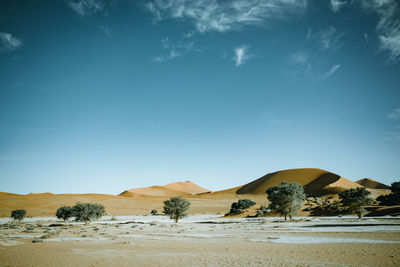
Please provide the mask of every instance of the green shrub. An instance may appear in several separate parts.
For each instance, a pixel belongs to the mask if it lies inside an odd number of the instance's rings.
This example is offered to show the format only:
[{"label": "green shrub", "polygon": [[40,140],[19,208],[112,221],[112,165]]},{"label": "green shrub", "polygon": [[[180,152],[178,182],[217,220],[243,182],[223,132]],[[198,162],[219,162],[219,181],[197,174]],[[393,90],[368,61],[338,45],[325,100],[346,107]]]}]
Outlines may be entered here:
[{"label": "green shrub", "polygon": [[151,215],[156,215],[157,214],[157,210],[152,210],[151,213]]},{"label": "green shrub", "polygon": [[68,206],[64,206],[57,209],[56,213],[56,217],[59,219],[63,219],[65,221],[72,217],[73,217],[73,208]]},{"label": "green shrub", "polygon": [[235,202],[231,204],[231,208],[229,212],[225,215],[233,215],[243,213],[244,210],[256,204],[257,203],[249,199],[241,199],[237,201],[239,202]]},{"label": "green shrub", "polygon": [[286,218],[284,219],[287,220],[288,215],[291,221],[293,215],[297,215],[302,206],[302,204],[306,196],[304,192],[304,187],[295,182],[291,183],[282,182],[280,185],[273,186],[267,189],[266,193],[268,194],[268,198],[271,203],[270,206],[271,209],[276,211]]},{"label": "green shrub", "polygon": [[177,223],[179,219],[184,217],[187,216],[186,212],[189,208],[191,204],[185,198],[181,197],[173,197],[168,200],[164,201],[163,213],[167,215]]},{"label": "green shrub", "polygon": [[11,217],[15,220],[21,221],[25,218],[26,214],[26,210],[22,209],[18,209],[20,210],[13,210],[11,213]]},{"label": "green shrub", "polygon": [[72,210],[73,218],[74,216],[77,221],[85,221],[83,222],[88,223],[92,220],[97,220],[102,217],[105,213],[105,209],[103,205],[91,203],[78,203],[72,208],[73,212]]},{"label": "green shrub", "polygon": [[362,218],[365,212],[364,206],[366,205],[370,205],[372,203],[372,199],[368,197],[371,193],[366,188],[362,187],[357,187],[359,188],[352,188],[344,191],[339,194],[339,197],[344,206],[348,207],[349,211],[352,212],[356,213],[359,218]]}]

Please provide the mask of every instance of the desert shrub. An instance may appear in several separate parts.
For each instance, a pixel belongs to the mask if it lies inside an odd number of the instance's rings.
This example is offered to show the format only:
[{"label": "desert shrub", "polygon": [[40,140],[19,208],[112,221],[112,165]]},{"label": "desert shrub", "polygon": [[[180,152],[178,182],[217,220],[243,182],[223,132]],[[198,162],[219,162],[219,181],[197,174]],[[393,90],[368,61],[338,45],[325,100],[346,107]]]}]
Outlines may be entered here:
[{"label": "desert shrub", "polygon": [[348,207],[349,211],[352,212],[356,213],[356,215],[361,219],[365,212],[364,206],[366,205],[370,205],[372,203],[372,199],[368,197],[371,193],[367,189],[363,187],[358,187],[360,188],[352,188],[344,191],[339,194],[339,197],[344,206]]},{"label": "desert shrub", "polygon": [[15,220],[21,221],[25,218],[26,214],[26,210],[22,209],[18,209],[20,210],[13,210],[11,213],[11,217]]},{"label": "desert shrub", "polygon": [[304,209],[307,211],[311,211],[311,215],[316,216],[337,216],[342,214],[345,210],[345,209],[341,204],[339,201],[330,202],[328,201],[324,201],[317,206],[315,207],[308,207]]},{"label": "desert shrub", "polygon": [[241,199],[237,201],[239,202],[235,202],[231,204],[231,208],[229,212],[225,215],[233,215],[243,213],[244,210],[256,204],[257,203],[249,199]]},{"label": "desert shrub", "polygon": [[173,219],[177,223],[179,219],[184,217],[187,216],[186,212],[189,208],[191,204],[191,203],[184,198],[182,197],[173,197],[168,200],[164,201],[163,213],[166,215],[169,215],[170,219]]},{"label": "desert shrub", "polygon": [[157,210],[152,210],[151,213],[151,215],[156,215],[157,214]]},{"label": "desert shrub", "polygon": [[293,215],[297,215],[301,208],[306,195],[305,195],[303,186],[302,186],[297,183],[290,183],[282,182],[281,184],[274,186],[268,188],[266,192],[268,194],[268,198],[271,203],[269,207],[282,215],[287,220],[288,215],[291,221]]},{"label": "desert shrub", "polygon": [[73,208],[68,206],[64,206],[59,208],[58,208],[56,212],[56,217],[59,219],[63,219],[65,221],[72,217],[73,217]]},{"label": "desert shrub", "polygon": [[392,194],[379,196],[376,200],[380,202],[381,205],[391,206],[396,205],[400,205],[400,182],[393,182],[391,185],[391,193]]},{"label": "desert shrub", "polygon": [[77,221],[85,221],[83,222],[88,223],[92,220],[97,220],[102,217],[105,213],[105,209],[103,205],[91,203],[78,203],[72,208],[73,212],[72,210],[73,218],[74,216]]}]

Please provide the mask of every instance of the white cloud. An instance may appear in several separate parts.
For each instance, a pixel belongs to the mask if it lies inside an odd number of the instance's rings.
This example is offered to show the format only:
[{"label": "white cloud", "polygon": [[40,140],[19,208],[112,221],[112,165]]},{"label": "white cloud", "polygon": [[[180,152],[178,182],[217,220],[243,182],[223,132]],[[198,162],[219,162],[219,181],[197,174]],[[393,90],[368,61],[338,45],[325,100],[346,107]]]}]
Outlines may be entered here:
[{"label": "white cloud", "polygon": [[108,37],[111,38],[112,36],[113,29],[109,26],[106,24],[102,25],[99,25],[99,29]]},{"label": "white cloud", "polygon": [[156,21],[172,18],[177,19],[186,19],[192,22],[196,30],[202,33],[211,31],[224,32],[232,30],[237,30],[243,27],[248,26],[266,25],[270,22],[278,20],[284,20],[292,17],[297,14],[302,14],[306,8],[307,4],[307,0],[234,0],[230,1],[220,0],[205,0],[201,1],[185,0],[153,0],[146,4],[146,9],[152,13]]},{"label": "white cloud", "polygon": [[328,50],[334,50],[338,48],[341,44],[340,45],[340,40],[343,35],[343,33],[338,33],[337,29],[333,27],[330,27],[326,29],[318,33],[317,33],[315,37],[318,38],[321,45],[323,49]]},{"label": "white cloud", "polygon": [[388,61],[392,62],[396,62],[400,60],[400,28],[399,30],[388,35],[387,36],[383,35],[379,36],[379,39],[381,43],[381,49],[387,51],[388,53]]},{"label": "white cloud", "polygon": [[84,17],[89,16],[91,16],[99,12],[103,11],[105,4],[102,0],[80,0],[76,1],[67,1],[68,6],[72,9],[79,15]]},{"label": "white cloud", "polygon": [[394,0],[362,0],[361,2],[364,9],[378,14],[379,20],[376,26],[376,30],[379,36],[380,46],[380,50],[387,53],[387,61],[392,63],[396,63],[400,61],[400,8],[398,3]]},{"label": "white cloud", "polygon": [[22,45],[22,41],[19,39],[11,35],[10,33],[0,32],[0,53],[10,52],[21,47]]},{"label": "white cloud", "polygon": [[170,50],[168,54],[155,57],[151,60],[154,62],[161,63],[166,61],[171,60],[180,56],[182,55],[178,52],[174,50]]},{"label": "white cloud", "polygon": [[321,79],[324,80],[328,78],[334,74],[340,67],[342,65],[338,64],[333,66],[321,76]]},{"label": "white cloud", "polygon": [[245,45],[241,45],[243,46],[237,47],[234,50],[234,55],[233,59],[235,62],[235,66],[237,66],[237,67],[243,64],[251,58],[248,51],[249,51],[249,47]]},{"label": "white cloud", "polygon": [[307,53],[303,52],[296,52],[287,58],[288,61],[293,63],[296,64],[306,64],[308,61],[309,57]]},{"label": "white cloud", "polygon": [[201,52],[206,48],[202,47],[198,47],[196,46],[194,41],[188,40],[188,38],[183,37],[180,41],[176,42],[171,41],[168,37],[161,39],[161,47],[165,50],[167,50],[167,54],[158,56],[153,58],[152,61],[155,62],[164,62],[181,56],[186,53],[190,51]]},{"label": "white cloud", "polygon": [[387,118],[392,119],[400,119],[400,108],[396,108],[394,111],[388,114],[387,113]]},{"label": "white cloud", "polygon": [[331,8],[335,13],[340,11],[340,10],[343,6],[347,4],[347,1],[335,0],[330,0]]},{"label": "white cloud", "polygon": [[284,74],[295,81],[304,80],[321,81],[325,80],[334,74],[341,66],[340,64],[336,64],[332,66],[328,69],[324,71],[320,71],[326,68],[325,64],[317,63],[320,61],[312,61],[308,53],[300,51],[285,58],[285,60],[288,65],[288,69]]}]

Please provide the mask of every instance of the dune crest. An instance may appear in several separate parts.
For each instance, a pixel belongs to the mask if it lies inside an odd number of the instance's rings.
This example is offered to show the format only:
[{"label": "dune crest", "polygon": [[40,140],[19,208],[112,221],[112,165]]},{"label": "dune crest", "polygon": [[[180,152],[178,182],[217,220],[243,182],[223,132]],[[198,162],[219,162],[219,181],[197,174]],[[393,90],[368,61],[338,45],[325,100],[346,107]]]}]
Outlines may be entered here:
[{"label": "dune crest", "polygon": [[382,183],[381,183],[369,178],[365,178],[357,181],[355,182],[367,188],[374,189],[390,189],[390,187]]},{"label": "dune crest", "polygon": [[158,197],[165,197],[182,196],[193,195],[210,192],[210,190],[201,187],[189,181],[184,182],[178,182],[172,183],[162,186],[153,186],[141,188],[135,188],[127,190],[121,193],[120,196],[133,197],[139,196]]}]

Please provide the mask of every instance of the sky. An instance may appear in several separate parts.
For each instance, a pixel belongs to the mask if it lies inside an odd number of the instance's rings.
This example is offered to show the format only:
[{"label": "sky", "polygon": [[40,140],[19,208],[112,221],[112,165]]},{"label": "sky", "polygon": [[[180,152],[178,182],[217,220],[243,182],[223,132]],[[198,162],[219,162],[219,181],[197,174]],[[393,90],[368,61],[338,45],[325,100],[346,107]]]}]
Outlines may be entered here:
[{"label": "sky", "polygon": [[291,168],[322,168],[354,181],[367,177],[389,184],[400,179],[400,3],[395,0],[158,0],[41,0],[31,1],[0,0],[0,191],[24,194],[31,192],[118,194],[126,189],[188,180],[211,190],[220,190],[245,184],[268,173]]}]

